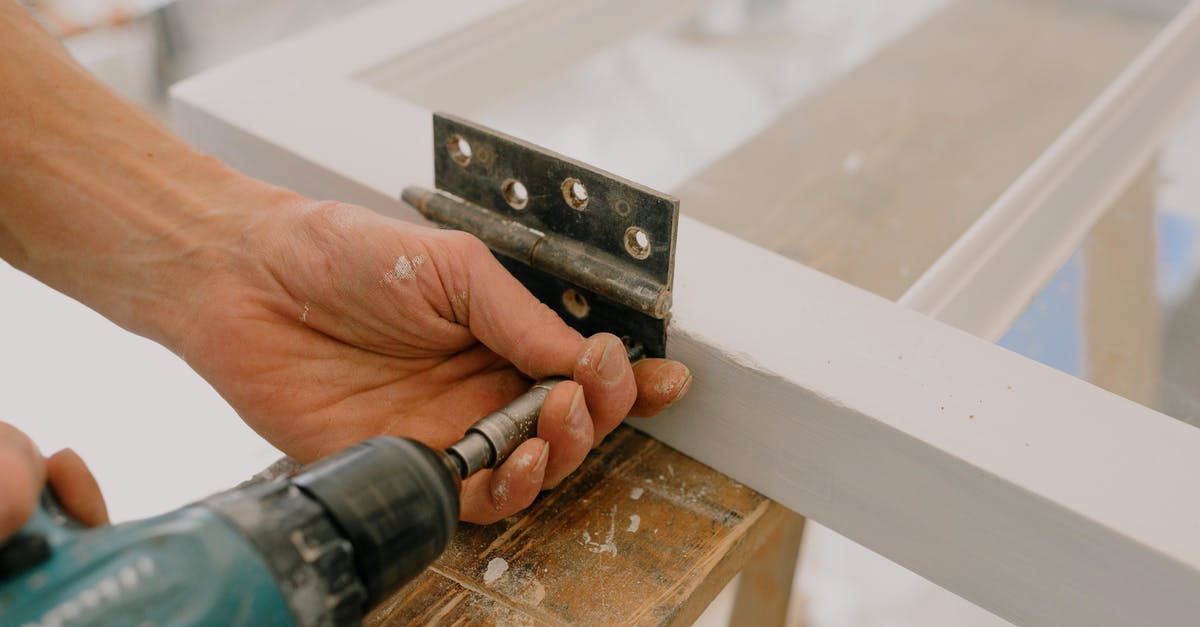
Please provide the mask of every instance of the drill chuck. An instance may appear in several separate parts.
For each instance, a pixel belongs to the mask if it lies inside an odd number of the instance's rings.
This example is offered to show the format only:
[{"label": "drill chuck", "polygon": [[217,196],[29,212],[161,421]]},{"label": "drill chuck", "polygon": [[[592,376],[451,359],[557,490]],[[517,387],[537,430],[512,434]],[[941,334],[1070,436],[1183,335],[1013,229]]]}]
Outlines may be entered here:
[{"label": "drill chuck", "polygon": [[379,436],[360,443],[340,453],[313,464],[291,479],[292,483],[319,502],[353,547],[355,569],[366,588],[366,607],[372,606],[420,573],[439,556],[449,543],[459,517],[459,479],[457,471],[445,455],[413,440],[389,436]]},{"label": "drill chuck", "polygon": [[424,570],[447,546],[458,521],[459,507],[457,470],[444,455],[414,440],[378,435],[304,468],[292,477],[254,482],[207,499],[204,504],[225,518],[251,542],[270,570],[297,625],[324,626],[358,624],[367,610]]}]

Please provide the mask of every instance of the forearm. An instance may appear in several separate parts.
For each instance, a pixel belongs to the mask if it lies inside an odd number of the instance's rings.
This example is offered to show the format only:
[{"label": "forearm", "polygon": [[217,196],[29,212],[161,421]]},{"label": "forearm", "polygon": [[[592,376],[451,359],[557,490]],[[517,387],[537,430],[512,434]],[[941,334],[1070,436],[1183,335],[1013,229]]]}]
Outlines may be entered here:
[{"label": "forearm", "polygon": [[240,175],[189,148],[145,115],[98,84],[14,3],[0,0],[0,257],[51,286],[79,300],[128,329],[171,345],[171,328],[185,325],[206,280],[237,256],[240,236],[254,216],[244,208],[258,198],[266,205],[286,200],[287,194]]}]

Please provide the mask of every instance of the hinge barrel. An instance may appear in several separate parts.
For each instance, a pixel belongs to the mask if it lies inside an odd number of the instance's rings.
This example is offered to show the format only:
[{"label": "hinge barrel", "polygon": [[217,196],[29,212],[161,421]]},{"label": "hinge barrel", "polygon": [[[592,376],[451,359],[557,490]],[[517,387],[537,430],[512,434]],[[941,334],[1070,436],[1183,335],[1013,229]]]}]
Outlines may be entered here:
[{"label": "hinge barrel", "polygon": [[651,277],[630,270],[627,264],[618,263],[610,254],[570,238],[552,233],[544,233],[483,207],[443,192],[416,187],[408,187],[403,192],[403,200],[417,209],[428,219],[451,228],[474,234],[495,251],[582,287],[604,295],[616,302],[658,319],[663,319],[671,309],[671,290]]}]

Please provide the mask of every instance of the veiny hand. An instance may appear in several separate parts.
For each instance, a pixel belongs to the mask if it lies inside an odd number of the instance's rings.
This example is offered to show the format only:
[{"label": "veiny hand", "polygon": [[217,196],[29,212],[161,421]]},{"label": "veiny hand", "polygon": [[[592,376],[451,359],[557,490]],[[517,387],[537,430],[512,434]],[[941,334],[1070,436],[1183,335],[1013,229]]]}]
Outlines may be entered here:
[{"label": "veiny hand", "polygon": [[107,510],[96,481],[80,457],[72,449],[64,449],[45,459],[26,435],[9,424],[0,422],[0,544],[23,526],[36,507],[43,485],[49,484],[66,511],[79,522],[89,527],[109,522]]},{"label": "veiny hand", "polygon": [[646,359],[631,367],[621,340],[607,333],[584,339],[526,291],[473,235],[409,225],[351,205],[297,201],[245,228],[237,258],[249,260],[223,273],[207,294],[179,351],[237,410],[252,428],[290,455],[305,463],[377,434],[405,435],[442,449],[457,440],[474,421],[526,391],[531,379],[551,375],[571,376],[549,393],[540,417],[537,438],[523,443],[499,469],[479,473],[462,486],[462,519],[475,522],[492,522],[528,506],[541,489],[556,486],[629,413],[651,416],[683,396],[692,381],[686,366],[670,360]]}]

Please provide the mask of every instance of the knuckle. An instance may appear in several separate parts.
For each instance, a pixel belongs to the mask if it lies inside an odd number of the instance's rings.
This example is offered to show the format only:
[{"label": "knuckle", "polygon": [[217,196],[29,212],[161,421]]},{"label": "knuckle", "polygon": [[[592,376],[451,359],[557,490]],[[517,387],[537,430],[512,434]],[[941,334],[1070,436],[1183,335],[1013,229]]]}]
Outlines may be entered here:
[{"label": "knuckle", "polygon": [[347,229],[350,218],[350,208],[339,203],[331,201],[320,201],[307,206],[303,212],[299,214],[298,219],[300,230],[310,242],[320,242],[327,239],[333,233]]},{"label": "knuckle", "polygon": [[478,237],[463,231],[444,231],[442,235],[448,249],[454,253],[465,258],[470,262],[490,255],[489,249]]}]

